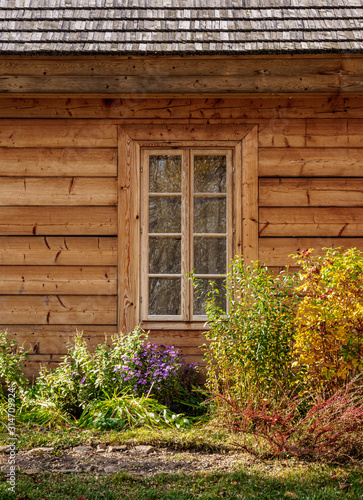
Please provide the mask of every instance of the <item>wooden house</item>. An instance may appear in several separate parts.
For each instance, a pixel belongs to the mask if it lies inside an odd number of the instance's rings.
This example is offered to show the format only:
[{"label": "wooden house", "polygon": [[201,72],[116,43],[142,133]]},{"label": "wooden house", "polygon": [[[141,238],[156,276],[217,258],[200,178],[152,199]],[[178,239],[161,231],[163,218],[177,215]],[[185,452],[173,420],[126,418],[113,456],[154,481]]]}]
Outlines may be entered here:
[{"label": "wooden house", "polygon": [[40,362],[53,366],[65,352],[66,340],[81,329],[92,346],[119,330],[129,331],[139,323],[149,330],[153,342],[181,345],[189,361],[200,359],[199,345],[203,342],[204,318],[203,305],[184,276],[193,269],[199,278],[220,280],[232,255],[242,253],[247,261],[257,259],[274,269],[293,263],[289,255],[301,249],[341,245],[363,249],[363,7],[360,0],[98,0],[6,0],[0,8],[0,327],[33,349],[26,373],[37,371]]}]

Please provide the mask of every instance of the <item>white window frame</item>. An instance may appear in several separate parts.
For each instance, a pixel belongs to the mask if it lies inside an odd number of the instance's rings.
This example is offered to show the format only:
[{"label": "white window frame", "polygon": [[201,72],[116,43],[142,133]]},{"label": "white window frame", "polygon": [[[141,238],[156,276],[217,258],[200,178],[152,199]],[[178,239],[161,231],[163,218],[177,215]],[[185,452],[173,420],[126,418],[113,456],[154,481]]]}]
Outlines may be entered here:
[{"label": "white window frame", "polygon": [[[233,230],[232,255],[243,254],[246,262],[258,259],[258,127],[254,124],[194,124],[190,125],[174,124],[128,124],[119,126],[118,145],[118,315],[118,327],[120,331],[128,332],[141,322],[141,277],[142,271],[140,263],[141,235],[141,152],[143,148],[152,149],[176,149],[191,148],[208,150],[229,149],[233,151],[232,197],[233,201],[231,218]],[[161,321],[142,321],[143,328],[147,329],[164,330],[204,330],[204,321],[188,321],[180,320]]]},{"label": "white window frame", "polygon": [[[186,147],[178,149],[146,148],[141,149],[141,194],[140,198],[141,210],[141,258],[140,262],[141,276],[141,290],[140,305],[141,321],[163,321],[206,322],[207,315],[195,315],[193,309],[193,283],[185,277],[192,272],[194,259],[193,250],[194,246],[193,219],[193,205],[194,197],[199,197],[193,192],[194,181],[193,174],[194,156],[201,155],[225,155],[227,169],[226,174],[227,188],[226,193],[199,194],[203,197],[216,197],[220,198],[226,196],[226,233],[206,233],[202,237],[224,237],[226,241],[226,265],[224,274],[195,274],[195,278],[212,280],[224,277],[229,263],[232,257],[233,226],[232,221],[232,198],[233,170],[235,171],[233,164],[233,149],[220,148],[216,149],[196,147]],[[149,170],[149,157],[155,155],[180,155],[182,159],[182,191],[180,195],[182,202],[181,234],[174,234],[181,237],[182,252],[181,259],[181,274],[167,275],[150,275],[148,271],[148,263],[149,237],[154,237],[150,233],[148,228]],[[149,277],[181,278],[181,315],[149,315],[149,298],[148,281]]]}]

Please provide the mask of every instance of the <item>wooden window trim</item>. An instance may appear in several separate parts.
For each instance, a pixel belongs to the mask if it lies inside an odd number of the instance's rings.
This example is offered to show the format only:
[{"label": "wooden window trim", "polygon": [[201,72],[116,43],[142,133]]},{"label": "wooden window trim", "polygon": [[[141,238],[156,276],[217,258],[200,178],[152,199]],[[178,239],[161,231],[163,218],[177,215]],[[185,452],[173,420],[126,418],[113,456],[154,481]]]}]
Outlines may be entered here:
[{"label": "wooden window trim", "polygon": [[[235,230],[233,237],[233,254],[243,254],[246,262],[258,259],[258,126],[249,124],[191,125],[169,124],[165,125],[133,124],[118,126],[118,327],[120,331],[129,332],[140,322],[139,304],[140,290],[140,170],[141,148],[203,147],[212,149],[223,147],[233,149],[235,172],[233,190],[233,226]],[[146,322],[142,325],[148,329],[168,329],[172,330],[205,329],[203,322],[184,323],[186,322]]]}]

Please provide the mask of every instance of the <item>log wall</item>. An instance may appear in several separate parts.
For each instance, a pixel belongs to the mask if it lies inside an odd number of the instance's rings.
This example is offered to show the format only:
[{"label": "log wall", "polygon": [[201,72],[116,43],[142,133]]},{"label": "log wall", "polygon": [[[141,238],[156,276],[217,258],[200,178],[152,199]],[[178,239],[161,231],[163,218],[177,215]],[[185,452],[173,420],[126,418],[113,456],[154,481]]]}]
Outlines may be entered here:
[{"label": "log wall", "polygon": [[[23,75],[15,84],[28,81],[40,95],[0,95],[0,325],[33,350],[26,373],[33,374],[41,361],[51,366],[64,354],[66,340],[78,329],[83,331],[91,347],[117,331],[117,177],[123,165],[117,163],[117,128],[119,124],[181,123],[190,124],[254,124],[258,125],[259,219],[259,259],[274,270],[293,262],[289,254],[311,247],[318,250],[328,245],[363,248],[363,96],[358,93],[362,85],[352,73],[355,67],[363,67],[361,58],[341,62],[331,59],[326,67],[326,79],[333,83],[338,71],[347,71],[340,81],[353,86],[354,93],[337,94],[334,89],[316,87],[318,66],[305,64],[305,82],[308,68],[311,73],[309,95],[302,95],[300,86],[294,93],[287,62],[279,70],[286,73],[286,89],[279,80],[279,91],[285,95],[240,95],[225,97],[185,95],[164,97],[137,95],[131,97],[46,95],[39,86],[44,80],[41,75]],[[205,340],[199,331],[151,331],[151,341],[181,345],[189,360],[200,359],[199,345]],[[76,83],[83,86],[91,71],[101,73],[116,71],[115,67],[84,64]],[[54,65],[50,93],[62,86],[55,69],[66,78],[75,70],[68,66]],[[238,67],[231,65],[225,72],[237,86]],[[44,61],[38,61],[33,70],[46,73],[51,71]],[[244,82],[258,66],[257,58],[246,70]],[[0,64],[0,74],[10,70],[3,60]],[[148,65],[138,63],[139,71],[151,71]],[[213,68],[206,66],[203,71],[209,76]],[[185,63],[185,72],[193,70]],[[7,84],[15,85],[13,76]],[[174,71],[166,65],[164,72]],[[223,85],[216,80],[214,87]]]}]

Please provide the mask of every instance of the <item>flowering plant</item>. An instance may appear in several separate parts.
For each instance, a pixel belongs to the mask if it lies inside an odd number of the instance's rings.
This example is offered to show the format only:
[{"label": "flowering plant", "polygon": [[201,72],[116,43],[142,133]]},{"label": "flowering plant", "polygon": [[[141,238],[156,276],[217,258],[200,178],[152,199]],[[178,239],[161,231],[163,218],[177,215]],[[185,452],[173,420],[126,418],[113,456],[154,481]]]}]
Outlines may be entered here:
[{"label": "flowering plant", "polygon": [[169,404],[181,385],[186,383],[187,378],[191,379],[191,372],[197,378],[197,364],[184,365],[185,360],[182,356],[180,350],[172,346],[157,345],[147,342],[147,335],[141,328],[136,328],[129,334],[112,337],[112,343],[110,347],[106,342],[97,346],[94,354],[89,351],[81,333],[77,333],[73,343],[68,344],[68,352],[58,367],[54,370],[42,369],[34,387],[33,391],[43,398],[47,398],[57,403],[64,410],[76,416],[92,401],[101,398],[106,394],[112,394],[116,392],[132,393],[135,397],[153,393],[158,400]]}]

